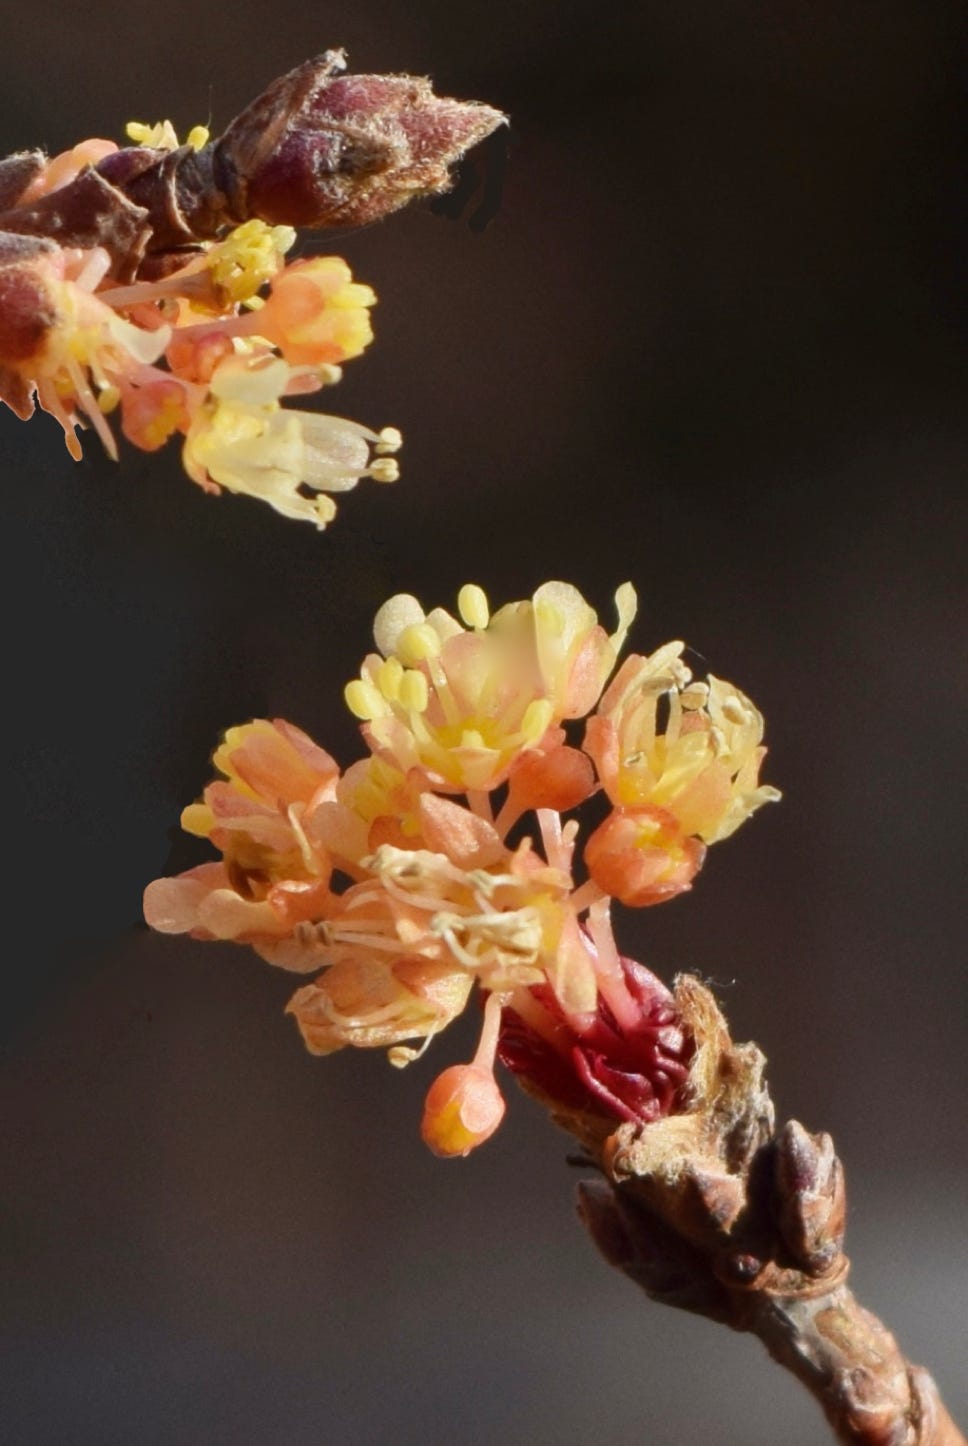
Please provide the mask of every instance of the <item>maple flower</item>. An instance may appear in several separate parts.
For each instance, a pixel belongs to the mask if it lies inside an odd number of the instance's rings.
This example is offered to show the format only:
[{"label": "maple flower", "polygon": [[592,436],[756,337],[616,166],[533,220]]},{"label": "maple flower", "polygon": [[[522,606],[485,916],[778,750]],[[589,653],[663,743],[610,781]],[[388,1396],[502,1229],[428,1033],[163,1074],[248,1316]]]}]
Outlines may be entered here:
[{"label": "maple flower", "polygon": [[334,364],[359,356],[372,340],[373,335],[368,313],[377,298],[371,288],[354,281],[347,263],[338,257],[319,257],[296,262],[287,267],[271,282],[269,297],[250,320],[249,328],[273,343],[292,366]]},{"label": "maple flower", "polygon": [[181,456],[188,475],[209,492],[223,489],[263,499],[285,517],[311,521],[322,530],[335,515],[336,507],[329,495],[306,496],[305,490],[318,494],[350,490],[366,475],[380,482],[395,482],[400,472],[391,454],[400,447],[400,434],[390,427],[378,433],[358,423],[324,414],[281,408],[279,399],[291,382],[293,372],[281,358],[265,359],[253,366],[243,357],[231,356],[217,366],[209,384],[209,399],[192,417]]},{"label": "maple flower", "polygon": [[360,959],[349,959],[333,964],[314,982],[299,989],[288,1002],[287,1013],[294,1015],[307,1048],[314,1054],[325,1055],[349,1045],[360,1048],[389,1047],[398,1063],[408,1062],[408,1051],[398,1049],[402,1042],[416,1038],[430,1039],[463,1010],[474,978],[459,967],[407,955],[388,959],[372,954]]},{"label": "maple flower", "polygon": [[264,957],[287,968],[315,967],[311,961],[304,966],[298,950],[286,946],[300,922],[321,917],[331,905],[330,882],[334,860],[308,835],[304,822],[320,802],[333,796],[339,769],[332,758],[297,728],[282,720],[260,720],[229,730],[213,761],[224,777],[207,786],[203,800],[184,809],[181,822],[186,831],[208,839],[223,853],[221,862],[202,865],[175,878],[155,881],[145,893],[145,916],[151,927],[166,933],[189,933],[198,938],[229,939],[250,943]]},{"label": "maple flower", "polygon": [[[470,584],[460,590],[457,617],[398,594],[378,611],[373,634],[381,653],[370,655],[345,693],[370,753],[340,775],[331,757],[288,724],[261,721],[230,732],[214,760],[222,775],[183,816],[183,826],[219,847],[223,858],[148,887],[145,917],[161,930],[249,942],[274,965],[318,976],[297,991],[288,1006],[310,1051],[326,1055],[344,1047],[385,1047],[393,1065],[409,1064],[464,1010],[476,985],[484,1002],[480,1042],[470,1062],[446,1067],[428,1091],[421,1130],[426,1144],[443,1157],[462,1156],[493,1134],[506,1108],[493,1071],[501,1059],[583,1139],[600,1141],[620,1121],[648,1123],[681,1108],[694,1045],[667,990],[645,970],[620,955],[611,927],[611,900],[649,904],[687,888],[708,843],[724,837],[774,791],[757,784],[763,720],[745,697],[719,679],[696,685],[674,642],[647,658],[632,656],[605,689],[635,607],[629,585],[618,592],[619,627],[609,637],[578,590],[556,581],[492,614],[482,589]],[[588,879],[575,879],[581,821],[561,815],[578,808],[596,788],[596,772],[613,810],[584,844]],[[582,750],[568,743],[564,723],[596,706]],[[259,387],[260,369],[241,366],[244,385]]]},{"label": "maple flower", "polygon": [[[706,683],[696,683],[682,659],[683,643],[670,643],[650,657],[629,656],[604,695],[596,714],[588,720],[584,747],[594,761],[603,787],[615,808],[586,844],[585,859],[593,877],[605,891],[631,905],[652,904],[687,889],[704,860],[705,846],[730,836],[762,803],[780,798],[777,789],[758,783],[759,768],[766,751],[762,745],[763,719],[750,700],[732,685],[711,676]],[[664,724],[660,718],[660,705],[668,712]]]},{"label": "maple flower", "polygon": [[634,592],[628,585],[615,594],[620,626],[609,637],[580,593],[568,584],[553,582],[538,589],[531,600],[507,605],[492,616],[482,588],[467,584],[457,599],[460,621],[441,608],[427,614],[414,596],[399,593],[382,606],[374,623],[374,638],[381,653],[367,656],[360,675],[345,691],[349,708],[365,722],[364,734],[372,750],[405,774],[419,768],[435,788],[457,792],[486,793],[508,780],[515,766],[531,751],[561,746],[563,735],[552,732],[563,719],[580,715],[593,706],[617,657],[635,610]]},{"label": "maple flower", "polygon": [[68,449],[76,460],[82,455],[75,429],[83,416],[94,426],[110,456],[117,457],[116,444],[103,414],[117,405],[120,385],[140,377],[162,353],[171,333],[165,325],[149,333],[129,323],[94,293],[110,264],[104,250],[64,250],[48,242],[21,236],[0,237],[0,396],[22,419],[31,416],[35,399],[62,424]]}]

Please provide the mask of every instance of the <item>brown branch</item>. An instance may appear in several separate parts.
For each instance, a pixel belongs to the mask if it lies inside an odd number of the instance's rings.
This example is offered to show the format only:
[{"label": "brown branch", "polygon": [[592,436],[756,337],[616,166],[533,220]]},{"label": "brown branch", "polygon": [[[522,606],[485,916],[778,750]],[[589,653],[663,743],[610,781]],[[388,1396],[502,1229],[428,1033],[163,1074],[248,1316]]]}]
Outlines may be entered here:
[{"label": "brown branch", "polygon": [[907,1362],[890,1331],[859,1304],[846,1284],[849,1264],[843,1250],[845,1199],[843,1170],[828,1134],[812,1135],[793,1120],[776,1131],[771,1100],[763,1080],[763,1057],[754,1045],[734,1046],[711,995],[692,978],[677,983],[677,1003],[699,1046],[689,1109],[650,1125],[624,1125],[604,1140],[592,1136],[579,1119],[560,1116],[561,1122],[580,1135],[606,1178],[580,1186],[579,1214],[605,1258],[641,1286],[651,1298],[683,1308],[759,1337],[775,1360],[793,1372],[818,1400],[839,1440],[857,1446],[966,1446],[966,1440],[944,1407],[931,1375]]}]

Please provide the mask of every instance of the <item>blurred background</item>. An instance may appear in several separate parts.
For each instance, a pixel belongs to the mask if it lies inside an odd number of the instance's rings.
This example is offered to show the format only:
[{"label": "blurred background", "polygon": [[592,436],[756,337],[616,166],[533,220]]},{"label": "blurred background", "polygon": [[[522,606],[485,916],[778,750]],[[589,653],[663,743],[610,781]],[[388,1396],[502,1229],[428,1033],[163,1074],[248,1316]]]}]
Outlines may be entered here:
[{"label": "blurred background", "polygon": [[609,620],[614,586],[630,577],[642,599],[633,647],[687,638],[697,666],[738,682],[767,714],[768,778],[786,794],[711,858],[692,895],[620,921],[623,945],[666,978],[690,968],[714,980],[737,1037],[763,1046],[778,1110],[833,1133],[848,1168],[850,1252],[858,1294],[936,1374],[953,1412],[965,1418],[966,976],[962,959],[965,508],[964,331],[958,314],[966,212],[956,127],[965,11],[955,0],[705,0],[590,7],[567,0],[255,3],[35,4],[6,16],[0,131],[3,151],[121,134],[128,118],[223,125],[276,75],[327,46],[346,45],[354,70],[429,73],[442,93],[487,100],[513,116],[504,193],[492,222],[501,150],[477,158],[481,188],[459,217],[422,204],[373,228],[308,243],[343,255],[379,295],[375,342],[324,406],[406,436],[398,488],[363,483],[322,536],[249,500],[206,497],[181,474],[175,449],[108,462],[92,438],[75,466],[52,419],[1,417],[7,825],[3,1097],[3,1439],[19,1446],[310,1446],[539,1446],[818,1443],[828,1438],[814,1403],[748,1339],[651,1304],[598,1260],[575,1219],[567,1143],[513,1087],[506,1125],[466,1163],[433,1160],[417,1138],[422,1095],[440,1067],[468,1056],[473,1019],[401,1077],[376,1052],[312,1060],[281,1013],[293,982],[242,951],[150,936],[139,922],[142,885],[202,857],[176,834],[179,809],[201,792],[220,730],[255,715],[291,718],[348,763],[360,747],[340,694],[367,648],[374,609],[397,589],[448,605],[468,578],[503,602],[554,576],[576,582]]}]

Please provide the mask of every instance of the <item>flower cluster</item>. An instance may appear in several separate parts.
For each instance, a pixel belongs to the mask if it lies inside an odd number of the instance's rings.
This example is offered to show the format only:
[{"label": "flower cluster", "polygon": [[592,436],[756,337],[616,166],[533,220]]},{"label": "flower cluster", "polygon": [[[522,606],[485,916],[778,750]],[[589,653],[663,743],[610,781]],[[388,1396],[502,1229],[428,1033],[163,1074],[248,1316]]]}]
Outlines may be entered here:
[{"label": "flower cluster", "polygon": [[[679,642],[626,660],[608,687],[637,604],[628,583],[616,593],[618,628],[609,635],[575,587],[553,581],[493,613],[481,588],[467,584],[458,595],[458,617],[400,594],[382,606],[374,625],[376,646],[345,693],[370,752],[346,770],[288,722],[260,720],[229,731],[214,760],[220,776],[183,815],[183,826],[217,846],[222,859],[148,886],[145,917],[159,931],[247,943],[272,964],[316,977],[297,991],[288,1005],[310,1050],[323,1055],[347,1045],[388,1048],[393,1064],[408,1064],[464,1008],[476,981],[483,993],[483,1030],[473,1061],[446,1069],[428,1093],[423,1138],[440,1155],[462,1155],[493,1133],[505,1110],[493,1073],[496,1056],[593,1134],[614,1128],[615,1119],[649,1121],[676,1108],[693,1049],[670,994],[646,969],[620,957],[609,922],[612,898],[637,907],[662,902],[689,888],[709,845],[726,836],[777,791],[758,783],[763,719],[745,696],[721,680],[693,681]],[[612,807],[580,848],[580,819],[562,818],[601,790]]]},{"label": "flower cluster", "polygon": [[[177,433],[183,437],[182,457],[187,474],[208,492],[227,490],[262,498],[283,515],[325,526],[336,510],[329,494],[353,487],[362,476],[395,481],[399,434],[391,427],[377,433],[353,421],[280,406],[281,398],[313,392],[340,379],[340,363],[360,355],[372,338],[368,311],[376,299],[370,288],[353,281],[345,261],[333,256],[284,263],[296,235],[292,228],[250,219],[220,240],[191,248],[167,274],[121,286],[112,278],[112,258],[105,246],[66,247],[46,237],[0,234],[0,396],[23,419],[32,415],[35,401],[62,424],[71,456],[80,457],[76,426],[92,425],[112,458],[118,451],[107,417],[117,412],[122,433],[138,448],[153,452]],[[44,164],[21,197],[23,206],[62,188],[110,142],[89,142]],[[133,127],[157,148],[168,132]]]}]

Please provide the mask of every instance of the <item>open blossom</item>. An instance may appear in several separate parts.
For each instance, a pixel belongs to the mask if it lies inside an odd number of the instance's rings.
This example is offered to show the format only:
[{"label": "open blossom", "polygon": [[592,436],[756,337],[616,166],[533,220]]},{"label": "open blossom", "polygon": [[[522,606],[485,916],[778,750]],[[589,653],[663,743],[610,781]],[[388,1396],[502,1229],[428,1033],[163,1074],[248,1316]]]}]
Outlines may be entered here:
[{"label": "open blossom", "polygon": [[614,810],[587,842],[585,856],[593,877],[606,891],[630,905],[653,903],[687,889],[704,860],[705,846],[729,836],[763,803],[780,797],[776,789],[758,783],[759,769],[766,750],[762,745],[763,718],[750,701],[732,685],[711,676],[706,683],[696,683],[681,657],[683,644],[673,642],[649,657],[629,656],[604,695],[596,714],[587,721],[585,744]]},{"label": "open blossom", "polygon": [[282,359],[266,359],[256,365],[233,355],[217,365],[209,385],[209,398],[193,413],[182,452],[187,475],[209,490],[225,489],[263,499],[282,515],[325,527],[335,514],[335,504],[328,494],[352,489],[364,475],[388,483],[397,479],[398,467],[391,455],[400,445],[399,433],[389,427],[378,434],[357,423],[332,416],[281,407],[279,399],[291,381],[292,371]]},{"label": "open blossom", "polygon": [[[480,1043],[471,1061],[445,1068],[427,1095],[421,1131],[428,1146],[442,1156],[461,1156],[490,1136],[505,1111],[493,1070],[498,1057],[585,1139],[602,1139],[620,1120],[648,1123],[681,1107],[693,1046],[667,990],[643,968],[621,957],[611,930],[610,901],[649,905],[687,889],[709,844],[725,836],[775,791],[758,784],[763,720],[742,693],[715,678],[694,684],[677,642],[626,662],[606,688],[635,607],[630,586],[618,592],[619,628],[609,637],[580,593],[565,583],[551,583],[492,614],[481,588],[468,584],[458,595],[458,617],[397,594],[376,615],[377,647],[345,694],[370,752],[340,774],[333,759],[290,725],[262,720],[230,731],[214,759],[221,776],[183,816],[184,826],[219,848],[222,858],[148,887],[147,920],[162,931],[248,942],[272,964],[314,977],[295,993],[288,1006],[310,1051],[323,1055],[345,1047],[385,1047],[394,1065],[411,1063],[466,1008],[476,986],[484,1003]],[[564,818],[601,786],[613,809],[582,845],[579,818]],[[597,707],[587,722],[583,749],[568,741],[567,723]],[[259,384],[259,372],[242,368],[242,388]],[[257,409],[258,395],[237,398]]]},{"label": "open blossom", "polygon": [[[280,513],[324,527],[336,510],[329,494],[351,488],[363,476],[395,481],[399,432],[280,407],[278,399],[339,381],[341,364],[360,355],[373,338],[369,312],[376,298],[338,256],[313,257],[285,264],[298,227],[355,227],[388,214],[414,197],[447,188],[452,163],[505,121],[490,107],[438,97],[426,80],[404,76],[346,75],[343,51],[329,51],[278,79],[213,140],[206,127],[194,127],[183,145],[169,122],[128,125],[129,147],[94,137],[50,159],[37,150],[0,158],[0,399],[25,420],[38,404],[61,422],[72,457],[79,458],[78,426],[93,426],[112,459],[118,451],[107,417],[120,409],[121,431],[134,446],[152,451],[181,434],[185,469],[207,492],[235,491],[266,500]],[[284,363],[285,376],[273,393],[245,396],[238,369],[261,374],[265,361]]]},{"label": "open blossom", "polygon": [[[324,527],[336,512],[330,494],[350,490],[364,475],[388,483],[398,476],[399,433],[390,427],[378,432],[353,421],[280,405],[283,397],[313,391],[340,378],[339,363],[360,354],[372,338],[368,311],[376,299],[369,288],[354,282],[344,261],[328,256],[284,267],[284,254],[294,237],[292,230],[252,220],[163,278],[122,287],[105,284],[111,259],[104,249],[68,251],[42,239],[0,235],[0,396],[21,416],[28,417],[36,400],[62,423],[71,455],[81,456],[75,428],[84,420],[95,428],[112,458],[118,453],[106,416],[120,407],[122,432],[136,446],[153,452],[178,433],[185,437],[182,455],[186,473],[209,493],[227,490],[266,500],[279,513]],[[268,281],[272,290],[260,310],[259,290]]]},{"label": "open blossom", "polygon": [[460,622],[441,608],[427,614],[416,599],[404,593],[389,599],[377,616],[373,634],[382,655],[371,654],[345,695],[352,711],[366,722],[364,733],[370,748],[404,773],[421,769],[433,786],[446,791],[489,791],[507,781],[516,765],[532,750],[553,751],[564,743],[556,725],[593,707],[614,664],[635,610],[634,593],[629,587],[618,592],[619,629],[609,637],[579,592],[565,583],[549,583],[538,589],[530,601],[511,604],[492,615],[482,589],[468,584],[459,595]]},{"label": "open blossom", "polygon": [[203,801],[186,808],[181,819],[187,831],[210,840],[222,852],[222,862],[202,865],[176,878],[155,881],[145,893],[145,917],[159,931],[251,943],[264,956],[293,968],[293,951],[279,947],[300,923],[323,916],[331,905],[332,857],[309,836],[304,822],[318,804],[333,796],[339,771],[333,759],[296,727],[283,721],[260,720],[229,731],[213,762],[224,777],[206,787]]},{"label": "open blossom", "polygon": [[150,333],[133,325],[94,294],[109,266],[109,257],[102,249],[68,251],[34,238],[0,236],[0,396],[23,419],[32,415],[35,396],[42,409],[52,414],[62,425],[69,451],[76,460],[82,454],[75,430],[84,417],[98,432],[110,455],[117,456],[116,445],[103,414],[116,406],[122,384],[148,374],[148,368],[162,353],[171,333],[165,325]]}]

